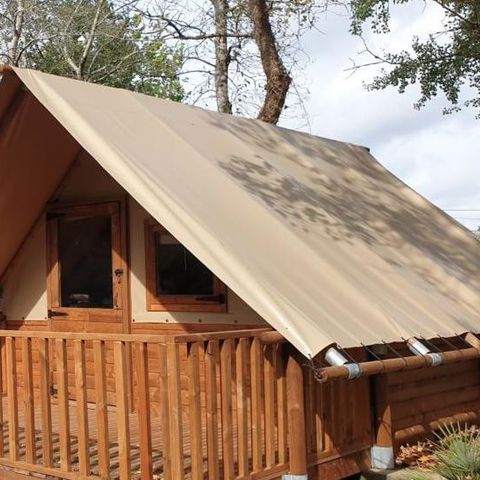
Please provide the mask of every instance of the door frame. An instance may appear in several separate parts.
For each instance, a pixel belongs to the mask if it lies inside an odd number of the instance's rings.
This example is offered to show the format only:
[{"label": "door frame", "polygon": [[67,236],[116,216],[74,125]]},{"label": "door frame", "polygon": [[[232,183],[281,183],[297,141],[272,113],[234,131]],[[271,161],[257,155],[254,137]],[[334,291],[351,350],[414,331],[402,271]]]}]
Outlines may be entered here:
[{"label": "door frame", "polygon": [[[127,195],[117,198],[93,202],[57,203],[48,205],[46,210],[47,238],[46,246],[47,266],[47,299],[48,311],[53,310],[64,313],[68,316],[80,317],[89,313],[98,315],[102,317],[102,324],[112,323],[112,333],[118,333],[119,325],[122,333],[129,333],[131,328],[130,283],[129,254],[127,228]],[[112,232],[116,233],[112,238],[112,270],[120,269],[124,272],[120,278],[122,287],[115,292],[114,286],[113,295],[115,304],[115,293],[118,294],[117,299],[121,307],[116,309],[88,308],[60,307],[60,273],[58,260],[57,227],[55,215],[70,214],[86,215],[93,210],[102,211],[112,215]],[[49,330],[53,332],[55,320],[49,316]],[[114,319],[116,311],[120,313]],[[114,281],[116,275],[112,272]],[[109,333],[107,330],[102,333]]]}]

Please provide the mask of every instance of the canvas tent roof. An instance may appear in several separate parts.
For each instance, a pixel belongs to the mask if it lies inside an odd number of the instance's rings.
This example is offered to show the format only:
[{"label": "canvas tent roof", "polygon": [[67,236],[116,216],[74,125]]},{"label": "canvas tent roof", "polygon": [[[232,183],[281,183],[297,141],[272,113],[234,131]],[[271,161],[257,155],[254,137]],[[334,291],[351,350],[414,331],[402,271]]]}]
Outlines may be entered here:
[{"label": "canvas tent roof", "polygon": [[[125,91],[57,77],[30,70],[15,69],[15,74],[4,75],[0,88],[0,113],[2,117],[0,136],[0,273],[4,270],[18,245],[74,157],[76,142],[92,155],[139,203],[252,307],[307,356],[314,355],[329,344],[337,342],[344,347],[393,341],[413,335],[431,337],[480,330],[480,243],[470,233],[384,169],[364,148],[276,127],[257,121],[233,117]],[[12,213],[9,185],[18,185],[19,179],[12,179],[12,164],[22,165],[25,154],[11,147],[19,137],[36,152],[33,164],[23,166],[23,186],[38,192],[35,203],[21,204],[22,220]],[[23,109],[7,107],[20,81],[29,89],[22,103],[31,103]],[[57,144],[55,132],[62,126],[71,134]]]}]

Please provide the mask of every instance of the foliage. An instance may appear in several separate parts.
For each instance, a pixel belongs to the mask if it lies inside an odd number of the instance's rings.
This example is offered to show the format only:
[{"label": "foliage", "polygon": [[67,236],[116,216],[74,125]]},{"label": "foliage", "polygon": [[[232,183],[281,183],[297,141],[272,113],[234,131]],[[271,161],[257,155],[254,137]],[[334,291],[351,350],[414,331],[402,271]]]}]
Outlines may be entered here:
[{"label": "foliage", "polygon": [[149,34],[149,25],[136,11],[134,3],[108,2],[104,0],[27,0],[27,4],[19,0],[0,0],[0,6],[5,16],[9,16],[12,21],[19,18],[19,8],[23,8],[21,33],[16,51],[10,49],[14,32],[11,27],[12,23],[4,22],[0,28],[0,48],[5,57],[9,53],[9,62],[38,69],[50,73],[132,90],[179,101],[183,98],[184,93],[178,74],[183,62],[181,50],[169,48],[161,39]]},{"label": "foliage", "polygon": [[[436,435],[436,441],[428,441],[420,443],[413,447],[407,446],[402,448],[397,462],[424,471],[433,471],[448,480],[480,480],[480,431],[478,427],[462,427],[458,425],[444,425]],[[418,472],[413,475],[413,480],[425,480],[430,477]]]},{"label": "foliage", "polygon": [[[438,4],[444,9],[445,17],[441,31],[431,33],[425,41],[417,37],[413,37],[410,51],[406,50],[394,53],[388,52],[381,56],[375,55],[376,63],[382,63],[386,66],[367,88],[374,90],[384,89],[390,86],[395,86],[401,94],[410,84],[419,83],[421,95],[415,107],[420,108],[440,92],[444,93],[450,104],[445,110],[445,114],[461,109],[460,94],[464,86],[471,90],[471,97],[464,101],[464,106],[480,109],[480,2],[476,0],[425,0],[428,2]],[[357,35],[361,35],[364,24],[370,22],[372,30],[376,33],[389,33],[392,6],[410,3],[414,0],[350,0],[352,12],[352,32]]]}]

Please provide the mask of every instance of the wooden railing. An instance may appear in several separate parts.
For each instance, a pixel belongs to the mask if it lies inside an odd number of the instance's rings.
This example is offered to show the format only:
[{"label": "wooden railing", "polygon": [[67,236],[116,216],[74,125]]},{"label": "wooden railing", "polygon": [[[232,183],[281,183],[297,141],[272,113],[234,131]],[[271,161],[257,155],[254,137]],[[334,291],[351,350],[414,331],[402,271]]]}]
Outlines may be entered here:
[{"label": "wooden railing", "polygon": [[77,334],[1,331],[4,394],[0,414],[0,464],[67,479],[90,478],[150,479],[157,475],[167,480],[196,479],[219,479],[264,478],[273,478],[288,470],[286,410],[286,385],[283,344],[263,345],[259,339],[260,331],[202,335],[158,336]]},{"label": "wooden railing", "polygon": [[[307,367],[295,356],[289,355],[292,347],[281,341],[262,341],[265,330],[251,330],[217,333],[168,336],[153,335],[71,334],[4,330],[0,332],[3,398],[0,407],[0,465],[66,479],[122,479],[208,480],[272,479],[310,466],[341,456],[342,448],[363,450],[370,445],[363,427],[367,420],[351,433],[330,402],[346,402],[348,394],[368,394],[368,384],[347,384],[343,380],[330,387],[314,384]],[[351,399],[338,413],[353,407]]]}]

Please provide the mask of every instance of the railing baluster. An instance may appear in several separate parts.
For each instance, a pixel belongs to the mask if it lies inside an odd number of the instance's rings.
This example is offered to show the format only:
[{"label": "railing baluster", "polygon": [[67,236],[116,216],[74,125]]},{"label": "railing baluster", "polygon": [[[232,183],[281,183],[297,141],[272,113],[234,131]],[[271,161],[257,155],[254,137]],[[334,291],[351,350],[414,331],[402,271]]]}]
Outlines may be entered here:
[{"label": "railing baluster", "polygon": [[141,479],[150,480],[153,478],[152,464],[152,444],[151,435],[150,404],[149,389],[147,344],[142,342],[136,342],[134,345],[134,363],[137,379],[136,391],[137,397],[137,408],[139,428],[140,463]]},{"label": "railing baluster", "polygon": [[305,380],[304,381],[305,408],[306,428],[306,443],[308,455],[315,458],[315,435],[314,402],[314,398],[315,379],[314,381],[312,370],[308,368],[304,373]]},{"label": "railing baluster", "polygon": [[218,447],[219,449],[218,434],[217,403],[217,380],[216,365],[218,356],[219,342],[216,340],[210,340],[207,345],[205,360],[206,396],[206,415],[208,468],[209,480],[219,480],[219,460]]},{"label": "railing baluster", "polygon": [[8,421],[9,443],[9,456],[11,461],[18,461],[18,411],[17,388],[16,357],[16,339],[11,337],[6,337],[6,369],[7,381]]},{"label": "railing baluster", "polygon": [[163,474],[164,480],[174,480],[172,477],[171,461],[170,446],[169,413],[168,390],[167,367],[167,360],[166,345],[161,343],[158,346],[159,368],[160,398],[160,427],[162,434],[162,442]]},{"label": "railing baluster", "polygon": [[40,401],[41,413],[42,435],[42,453],[43,465],[46,467],[51,467],[53,462],[52,429],[51,402],[50,387],[50,369],[49,346],[49,339],[40,338],[38,341],[39,361],[40,375]]},{"label": "railing baluster", "polygon": [[332,407],[334,404],[334,399],[332,395],[332,386],[331,382],[324,382],[321,388],[321,412],[322,422],[324,433],[324,451],[330,452],[333,448],[333,426],[331,421],[332,419],[330,414]]},{"label": "railing baluster", "polygon": [[322,415],[322,396],[323,386],[321,383],[315,382],[315,420],[316,442],[316,450],[317,458],[324,450],[324,427]]},{"label": "railing baluster", "polygon": [[275,463],[275,387],[274,370],[273,345],[266,345],[263,351],[264,355],[264,383],[265,415],[265,451],[266,467],[271,468]]},{"label": "railing baluster", "polygon": [[221,400],[222,422],[222,433],[224,477],[225,480],[232,480],[234,476],[233,425],[232,414],[232,339],[225,339],[221,348]]},{"label": "railing baluster", "polygon": [[4,356],[5,354],[4,342],[4,338],[0,336],[0,457],[4,457],[5,453],[4,436],[4,410],[3,405],[4,383],[4,379],[3,370],[5,366]]},{"label": "railing baluster", "polygon": [[251,397],[252,401],[251,410],[252,420],[251,424],[252,444],[252,457],[253,463],[252,467],[253,473],[261,471],[263,462],[262,435],[262,391],[261,386],[262,364],[262,348],[259,339],[253,339],[250,352],[251,380]]},{"label": "railing baluster", "polygon": [[87,406],[87,391],[86,376],[85,353],[85,343],[81,340],[74,340],[74,349],[75,381],[76,404],[78,436],[78,447],[79,467],[80,475],[90,475],[89,435],[88,415]]},{"label": "railing baluster", "polygon": [[110,446],[108,423],[107,394],[105,364],[106,366],[105,349],[105,342],[101,340],[95,340],[93,343],[94,369],[95,379],[95,399],[96,405],[97,433],[98,457],[100,477],[105,480],[110,479],[110,465],[109,444]]},{"label": "railing baluster", "polygon": [[200,369],[199,365],[200,361],[199,354],[200,348],[200,344],[196,342],[191,344],[188,353],[189,396],[190,435],[191,452],[192,462],[192,480],[202,480],[204,476],[203,471],[202,432],[201,419],[200,384]]},{"label": "railing baluster", "polygon": [[117,411],[117,425],[119,452],[120,480],[130,480],[131,476],[131,463],[130,440],[129,415],[128,400],[128,385],[125,343],[120,341],[114,341],[114,348],[115,383]]},{"label": "railing baluster", "polygon": [[175,480],[183,480],[184,476],[183,434],[182,423],[181,393],[180,380],[180,371],[179,348],[178,344],[170,343],[167,346],[167,376],[168,384],[170,440],[170,448],[172,475]]},{"label": "railing baluster", "polygon": [[249,343],[247,338],[241,338],[238,342],[236,350],[236,379],[237,413],[237,423],[238,427],[237,431],[238,443],[238,473],[239,477],[246,477],[248,473],[248,467],[249,463],[248,454],[248,407],[247,386],[246,382],[248,361],[248,349]]},{"label": "railing baluster", "polygon": [[284,356],[284,350],[283,345],[279,344],[276,347],[277,363],[276,361],[277,377],[277,395],[278,429],[278,459],[280,464],[283,464],[287,462],[287,417],[286,394],[286,374]]},{"label": "railing baluster", "polygon": [[66,339],[56,339],[55,345],[56,349],[56,367],[57,379],[58,399],[59,421],[60,453],[60,464],[63,471],[71,471],[71,450],[70,427],[69,402],[68,383],[67,353],[66,348]]},{"label": "railing baluster", "polygon": [[22,339],[22,356],[23,378],[24,383],[23,396],[24,417],[25,429],[25,456],[26,462],[32,464],[36,462],[35,425],[34,398],[33,385],[32,358],[32,342],[31,338],[26,337]]}]

